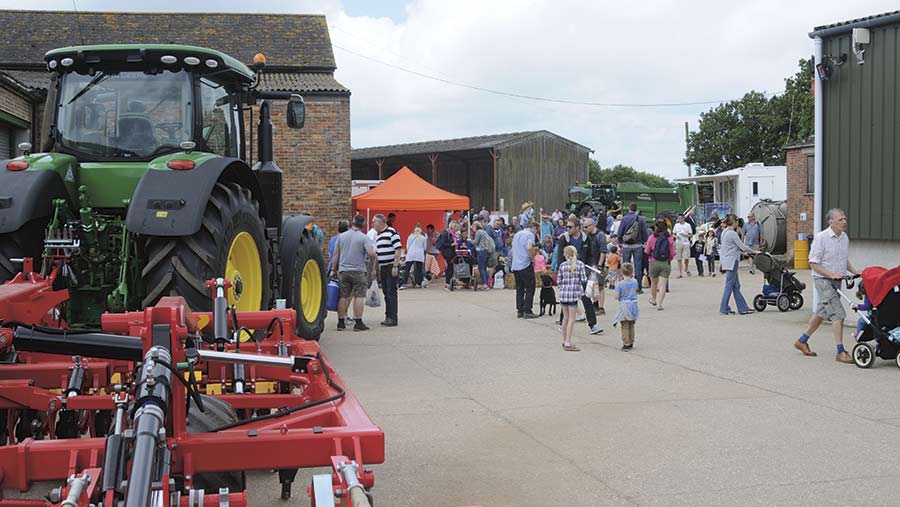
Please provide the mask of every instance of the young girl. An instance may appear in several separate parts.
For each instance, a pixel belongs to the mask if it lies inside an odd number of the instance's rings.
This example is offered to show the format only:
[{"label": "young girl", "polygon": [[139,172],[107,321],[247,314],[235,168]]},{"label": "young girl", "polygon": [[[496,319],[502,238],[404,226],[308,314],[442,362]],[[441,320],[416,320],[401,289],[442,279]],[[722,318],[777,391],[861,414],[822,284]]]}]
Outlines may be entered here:
[{"label": "young girl", "polygon": [[622,351],[630,351],[633,347],[635,334],[634,333],[635,322],[639,315],[639,311],[637,303],[637,295],[638,283],[634,277],[634,268],[632,263],[623,263],[621,269],[621,273],[624,279],[616,285],[613,295],[614,298],[619,301],[619,307],[613,325],[622,324],[621,329],[622,343],[623,341]]},{"label": "young girl", "polygon": [[563,338],[563,350],[568,351],[580,351],[572,342],[572,338],[577,311],[577,304],[584,291],[584,287],[587,281],[587,277],[583,263],[577,259],[577,251],[574,246],[570,245],[565,247],[563,252],[566,262],[560,263],[558,274],[559,298],[563,320],[562,324]]},{"label": "young girl", "polygon": [[715,229],[708,229],[706,240],[704,247],[704,253],[706,257],[708,265],[708,270],[714,278],[716,276],[715,265],[715,258],[717,254],[717,249],[718,243]]},{"label": "young girl", "polygon": [[609,253],[606,260],[606,266],[608,271],[607,280],[609,283],[609,288],[613,290],[620,278],[621,257],[618,253],[618,247],[614,244],[609,246]]},{"label": "young girl", "polygon": [[[860,310],[868,312],[868,316],[871,317],[872,305],[866,293],[862,280],[860,280],[856,296],[863,301],[861,304],[854,304],[850,306],[855,312]],[[852,337],[858,340],[866,325],[866,321],[861,317],[857,321],[856,331],[852,333]]]}]

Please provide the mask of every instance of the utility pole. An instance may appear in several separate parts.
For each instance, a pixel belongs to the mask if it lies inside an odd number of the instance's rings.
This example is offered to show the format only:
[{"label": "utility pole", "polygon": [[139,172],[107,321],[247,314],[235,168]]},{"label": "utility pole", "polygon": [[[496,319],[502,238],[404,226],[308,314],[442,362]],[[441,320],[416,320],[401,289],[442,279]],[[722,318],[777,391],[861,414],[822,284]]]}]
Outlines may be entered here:
[{"label": "utility pole", "polygon": [[[688,150],[689,132],[688,123],[689,122],[685,121],[685,146],[686,152],[685,150],[686,155],[688,154]],[[692,171],[690,163],[687,163],[688,174],[688,178],[692,176]]]}]

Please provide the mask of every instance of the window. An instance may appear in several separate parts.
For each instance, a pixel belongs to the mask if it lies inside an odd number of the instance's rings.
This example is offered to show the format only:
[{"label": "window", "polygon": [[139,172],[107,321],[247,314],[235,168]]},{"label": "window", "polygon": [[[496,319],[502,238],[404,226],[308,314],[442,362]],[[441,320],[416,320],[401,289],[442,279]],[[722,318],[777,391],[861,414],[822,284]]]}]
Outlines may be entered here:
[{"label": "window", "polygon": [[60,145],[89,159],[116,157],[152,158],[168,151],[178,151],[180,142],[191,139],[192,82],[189,74],[184,72],[165,72],[149,75],[142,72],[98,73],[93,76],[68,73],[62,77],[57,124]]},{"label": "window", "polygon": [[806,162],[806,194],[814,194],[815,190],[815,160],[813,155],[808,155]]},{"label": "window", "polygon": [[752,185],[752,195],[755,197],[759,195],[759,183],[757,182],[753,182]]},{"label": "window", "polygon": [[234,157],[239,157],[238,110],[227,90],[222,85],[206,79],[201,79],[201,100],[203,127],[202,134],[208,150],[213,153],[225,156]]}]

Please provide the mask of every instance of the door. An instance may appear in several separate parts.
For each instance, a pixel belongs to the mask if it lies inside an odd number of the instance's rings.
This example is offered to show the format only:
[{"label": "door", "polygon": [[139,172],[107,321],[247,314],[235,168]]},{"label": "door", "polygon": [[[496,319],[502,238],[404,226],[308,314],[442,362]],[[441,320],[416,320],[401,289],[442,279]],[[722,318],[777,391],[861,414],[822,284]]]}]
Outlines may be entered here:
[{"label": "door", "polygon": [[0,159],[6,159],[13,158],[12,133],[11,129],[4,125],[0,124]]}]

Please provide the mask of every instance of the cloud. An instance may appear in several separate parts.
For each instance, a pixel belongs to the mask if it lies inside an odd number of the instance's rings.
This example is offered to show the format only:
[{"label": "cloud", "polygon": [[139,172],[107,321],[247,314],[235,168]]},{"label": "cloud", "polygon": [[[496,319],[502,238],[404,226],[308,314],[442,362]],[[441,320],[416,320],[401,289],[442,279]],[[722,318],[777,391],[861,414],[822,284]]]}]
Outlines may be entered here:
[{"label": "cloud", "polygon": [[[339,12],[329,18],[334,45],[398,66],[456,81],[516,93],[571,100],[628,103],[687,102],[738,98],[751,89],[777,92],[783,89],[783,80],[797,71],[797,61],[812,54],[812,44],[807,34],[814,26],[892,10],[895,4],[875,0],[863,9],[836,0],[783,3],[772,0],[741,2],[680,2],[653,0],[629,3],[558,1],[457,1],[421,0],[407,3],[406,16],[400,24],[386,18],[349,17]],[[593,148],[602,166],[623,163],[671,177],[687,175],[683,165],[685,120],[695,129],[699,114],[713,105],[670,108],[614,108],[552,104],[497,96],[422,78],[336,48],[338,78],[353,91],[352,107],[353,145],[357,147],[511,131],[547,129]]]}]

